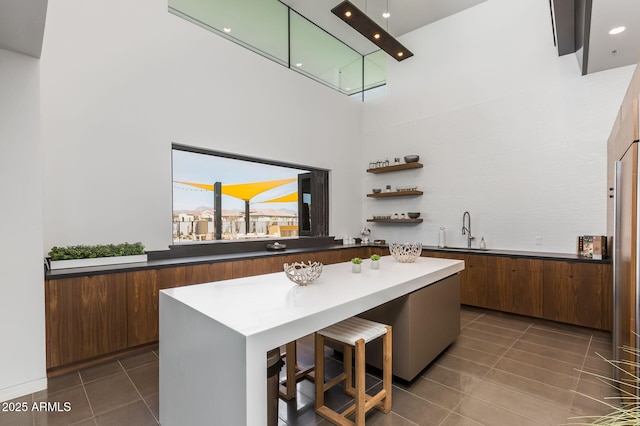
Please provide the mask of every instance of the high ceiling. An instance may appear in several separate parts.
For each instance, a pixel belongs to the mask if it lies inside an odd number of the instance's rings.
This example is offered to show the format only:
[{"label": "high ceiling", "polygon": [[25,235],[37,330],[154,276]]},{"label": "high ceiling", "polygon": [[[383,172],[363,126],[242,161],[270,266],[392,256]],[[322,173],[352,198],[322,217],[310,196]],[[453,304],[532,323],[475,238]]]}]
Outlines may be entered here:
[{"label": "high ceiling", "polygon": [[[552,0],[557,3],[585,4],[592,3],[586,57],[587,55],[586,74],[617,67],[634,64],[640,62],[640,0]],[[433,22],[479,4],[485,0],[354,0],[354,4],[369,15],[394,36],[399,36]],[[0,3],[0,49],[9,50],[40,58],[44,33],[47,4],[47,0],[5,0]],[[280,0],[327,31],[350,45],[361,53],[368,53],[376,49],[372,44],[334,16],[330,11],[341,0]],[[624,25],[627,31],[613,36],[608,34],[609,29]],[[387,7],[392,16],[387,20],[381,17]]]},{"label": "high ceiling", "polygon": [[[485,0],[350,0],[354,5],[361,10],[393,36],[397,37],[486,1]],[[379,49],[374,45],[331,13],[331,9],[343,0],[279,0],[362,54],[368,54]],[[387,11],[392,15],[387,19],[383,18],[382,14]]]},{"label": "high ceiling", "polygon": [[[640,60],[640,0],[552,0],[556,4],[571,4],[572,22],[575,18],[573,11],[578,9],[580,4],[592,4],[590,11],[590,22],[588,34],[586,74],[627,65],[637,64]],[[351,0],[354,5],[363,11],[393,36],[397,37],[441,19],[482,3],[487,0]],[[376,50],[376,46],[338,19],[329,11],[342,0],[279,0],[361,53],[366,54]],[[627,28],[623,33],[612,36],[608,34],[609,29],[623,25]],[[392,14],[387,21],[381,14],[387,9]]]},{"label": "high ceiling", "polygon": [[[627,65],[637,64],[640,60],[640,0],[593,0],[592,8],[588,54],[588,66],[587,73],[595,72]],[[614,27],[626,26],[626,30],[620,34],[610,35],[609,31]]]},{"label": "high ceiling", "polygon": [[40,57],[42,47],[46,16],[47,6],[47,0],[4,0],[0,2],[0,49],[12,51],[35,57]]}]

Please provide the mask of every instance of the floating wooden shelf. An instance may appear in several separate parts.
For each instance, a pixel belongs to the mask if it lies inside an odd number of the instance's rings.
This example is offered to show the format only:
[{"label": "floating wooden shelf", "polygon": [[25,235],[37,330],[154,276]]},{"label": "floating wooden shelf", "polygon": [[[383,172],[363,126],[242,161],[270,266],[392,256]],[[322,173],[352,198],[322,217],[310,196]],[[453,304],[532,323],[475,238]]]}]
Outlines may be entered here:
[{"label": "floating wooden shelf", "polygon": [[376,198],[400,197],[403,196],[418,196],[423,195],[423,191],[413,190],[411,191],[401,191],[387,192],[375,193],[367,194],[367,197]]},{"label": "floating wooden shelf", "polygon": [[419,223],[423,222],[423,219],[419,218],[415,219],[409,219],[367,219],[367,222],[386,223]]},{"label": "floating wooden shelf", "polygon": [[376,174],[381,173],[397,171],[408,169],[422,168],[423,164],[416,162],[410,162],[412,163],[407,163],[382,167],[372,168],[365,170],[369,173],[373,173]]}]

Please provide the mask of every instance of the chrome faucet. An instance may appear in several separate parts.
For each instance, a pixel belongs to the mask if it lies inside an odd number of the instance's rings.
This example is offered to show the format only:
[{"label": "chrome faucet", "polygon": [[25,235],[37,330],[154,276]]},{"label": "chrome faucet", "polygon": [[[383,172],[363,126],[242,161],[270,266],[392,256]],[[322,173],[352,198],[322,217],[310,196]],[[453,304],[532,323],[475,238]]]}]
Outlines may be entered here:
[{"label": "chrome faucet", "polygon": [[[463,215],[462,235],[467,235],[467,245],[468,249],[471,249],[471,242],[475,237],[472,236],[471,231],[471,219],[470,214],[467,210]],[[467,223],[467,226],[465,226],[465,223]]]}]

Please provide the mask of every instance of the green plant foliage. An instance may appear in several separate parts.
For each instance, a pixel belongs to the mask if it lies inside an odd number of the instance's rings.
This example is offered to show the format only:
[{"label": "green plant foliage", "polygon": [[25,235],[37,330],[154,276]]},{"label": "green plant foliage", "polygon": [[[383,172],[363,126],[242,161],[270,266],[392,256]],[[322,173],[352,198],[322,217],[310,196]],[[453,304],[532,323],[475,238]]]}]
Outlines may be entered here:
[{"label": "green plant foliage", "polygon": [[126,242],[119,244],[93,245],[81,245],[60,247],[54,246],[47,255],[54,261],[61,260],[78,259],[123,256],[136,255],[140,255],[144,254],[144,246],[141,242],[131,243]]},{"label": "green plant foliage", "polygon": [[370,258],[372,261],[376,261],[380,260],[380,255],[376,254],[372,254]]},{"label": "green plant foliage", "polygon": [[360,264],[362,263],[362,259],[357,257],[355,258],[354,258],[350,261],[354,264]]}]

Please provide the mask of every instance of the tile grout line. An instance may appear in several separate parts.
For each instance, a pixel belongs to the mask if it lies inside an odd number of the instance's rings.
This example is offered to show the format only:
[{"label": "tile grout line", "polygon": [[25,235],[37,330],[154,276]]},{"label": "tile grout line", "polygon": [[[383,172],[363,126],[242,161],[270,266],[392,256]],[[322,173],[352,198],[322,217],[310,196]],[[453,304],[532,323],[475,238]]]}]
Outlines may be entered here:
[{"label": "tile grout line", "polygon": [[91,401],[89,397],[86,389],[85,382],[80,371],[81,370],[77,370],[77,373],[80,379],[81,384],[90,409],[91,415],[92,413],[91,420],[92,418],[94,422],[97,426],[97,422],[95,419],[95,414]]},{"label": "tile grout line", "polygon": [[[422,376],[418,378],[428,380],[441,386],[454,390],[454,391],[462,393],[465,396],[451,409],[447,409],[449,413],[445,417],[439,424],[441,425],[449,419],[454,412],[463,401],[467,399],[469,395],[456,389]],[[470,325],[476,322],[481,318],[485,316],[485,313],[483,312],[472,320],[467,323],[463,328],[462,326],[460,331],[468,329]],[[468,419],[467,417],[463,416],[458,413],[454,413],[461,416],[466,419],[470,420],[476,423],[473,419]],[[445,367],[439,366],[448,370],[453,371]],[[429,402],[439,406],[439,405],[429,401]]]},{"label": "tile grout line", "polygon": [[[519,333],[520,334],[504,352],[492,366],[490,366],[486,373],[480,378],[480,383],[484,382],[488,374],[495,369],[495,365],[503,359],[505,354],[514,346],[516,342],[520,340],[523,335],[530,329],[533,324],[530,322],[526,329]],[[534,422],[539,423],[537,420],[533,419],[504,407],[496,404],[491,401],[487,401],[480,398],[477,398],[484,402],[505,410],[510,412],[516,415],[530,420]],[[465,393],[465,397],[450,411],[453,412],[465,401],[472,397],[471,393]],[[470,389],[470,392],[472,392],[475,386]]]},{"label": "tile grout line", "polygon": [[591,346],[593,337],[591,338],[588,345],[584,355],[582,364],[579,369],[580,370],[576,369],[579,373],[578,379],[575,386],[571,391],[572,396],[571,399],[567,420],[574,416],[571,415],[571,411],[574,405],[577,395],[578,397],[577,388],[578,386],[583,374],[582,371],[584,371],[587,357],[589,353],[589,350]]},{"label": "tile grout line", "polygon": [[159,419],[157,419],[155,415],[144,398],[139,390],[129,375],[127,370],[126,370],[118,358],[118,363],[120,364],[124,371],[126,376],[140,397],[140,398],[147,409],[155,420],[158,425],[159,423]]}]

